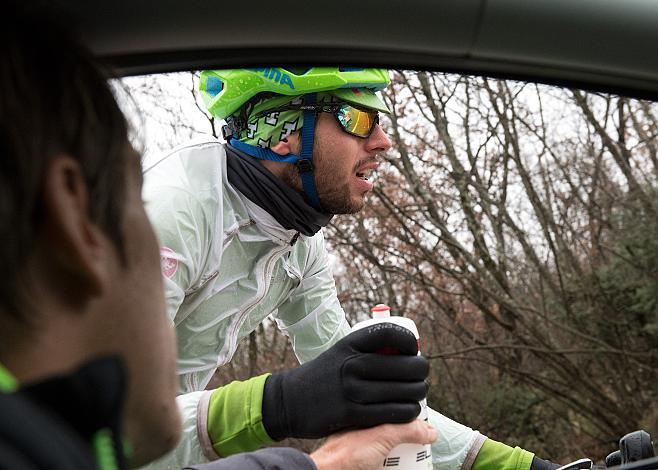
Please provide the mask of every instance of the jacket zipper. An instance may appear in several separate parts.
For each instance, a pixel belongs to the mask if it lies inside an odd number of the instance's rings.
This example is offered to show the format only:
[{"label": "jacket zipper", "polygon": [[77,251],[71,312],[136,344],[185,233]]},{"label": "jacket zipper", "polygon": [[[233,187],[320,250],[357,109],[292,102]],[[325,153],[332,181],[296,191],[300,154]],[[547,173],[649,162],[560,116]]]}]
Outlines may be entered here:
[{"label": "jacket zipper", "polygon": [[[228,352],[230,352],[231,358],[234,353],[237,341],[237,334],[239,329],[245,321],[246,317],[257,304],[263,299],[269,288],[269,281],[274,263],[271,261],[278,259],[282,254],[290,249],[288,246],[284,246],[283,248],[274,252],[265,264],[264,277],[261,290],[257,295],[255,300],[247,306],[245,308],[240,315],[237,322],[234,323],[235,326],[231,328],[229,336],[229,347]],[[228,358],[224,358],[223,363],[226,363],[231,359],[227,357]],[[218,359],[218,366],[220,365]]]}]

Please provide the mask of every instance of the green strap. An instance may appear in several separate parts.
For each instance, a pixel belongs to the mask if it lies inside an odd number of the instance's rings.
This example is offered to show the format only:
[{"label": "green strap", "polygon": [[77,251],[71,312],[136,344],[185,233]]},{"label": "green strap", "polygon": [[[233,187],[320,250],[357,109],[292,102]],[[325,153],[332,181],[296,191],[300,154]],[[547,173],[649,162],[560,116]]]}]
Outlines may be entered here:
[{"label": "green strap", "polygon": [[5,367],[0,364],[0,392],[5,393],[10,393],[15,391],[18,387],[18,383],[16,379]]},{"label": "green strap", "polygon": [[518,447],[513,448],[505,444],[495,441],[491,439],[487,439],[482,446],[472,467],[472,470],[529,470],[531,466],[534,454]]},{"label": "green strap", "polygon": [[270,374],[265,374],[242,382],[236,381],[215,390],[210,397],[208,412],[208,433],[216,453],[220,456],[225,457],[238,453],[251,451],[274,442],[266,432],[262,420],[262,403],[265,381]]}]

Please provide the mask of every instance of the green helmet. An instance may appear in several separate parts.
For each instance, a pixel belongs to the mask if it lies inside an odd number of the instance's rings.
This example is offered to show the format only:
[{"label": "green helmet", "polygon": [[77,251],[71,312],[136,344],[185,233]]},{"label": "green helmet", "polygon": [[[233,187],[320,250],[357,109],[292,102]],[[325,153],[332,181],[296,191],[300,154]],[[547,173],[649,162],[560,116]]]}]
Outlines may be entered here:
[{"label": "green helmet", "polygon": [[213,116],[223,119],[233,114],[254,97],[262,93],[269,93],[290,96],[329,91],[338,98],[347,102],[384,112],[389,112],[387,106],[374,92],[388,86],[390,82],[387,69],[365,69],[328,67],[316,67],[301,70],[300,69],[270,68],[215,70],[202,71],[200,78],[200,91],[204,102],[208,110]]}]

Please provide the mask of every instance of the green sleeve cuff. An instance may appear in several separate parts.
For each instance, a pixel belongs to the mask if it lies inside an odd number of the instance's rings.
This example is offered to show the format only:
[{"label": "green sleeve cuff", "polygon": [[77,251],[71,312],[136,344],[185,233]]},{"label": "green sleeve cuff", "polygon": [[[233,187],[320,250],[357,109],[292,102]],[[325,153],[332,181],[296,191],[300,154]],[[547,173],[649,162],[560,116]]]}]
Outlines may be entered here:
[{"label": "green sleeve cuff", "polygon": [[243,381],[236,381],[215,390],[210,397],[208,412],[208,434],[211,440],[213,448],[219,456],[224,457],[243,452],[248,452],[270,444],[274,442],[267,433],[264,427],[262,419],[262,402],[265,383],[269,373]]},{"label": "green sleeve cuff", "polygon": [[529,470],[531,466],[534,454],[518,447],[513,448],[505,444],[495,441],[491,439],[487,439],[482,446],[472,467],[472,470]]}]

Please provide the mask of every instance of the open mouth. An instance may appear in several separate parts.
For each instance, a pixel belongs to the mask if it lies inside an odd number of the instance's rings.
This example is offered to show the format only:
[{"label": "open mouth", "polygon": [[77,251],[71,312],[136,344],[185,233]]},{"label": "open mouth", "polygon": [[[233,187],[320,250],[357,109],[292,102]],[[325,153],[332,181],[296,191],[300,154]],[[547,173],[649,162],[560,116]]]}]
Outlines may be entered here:
[{"label": "open mouth", "polygon": [[379,168],[379,162],[373,159],[368,159],[368,160],[357,165],[353,175],[360,181],[358,184],[360,188],[367,190],[372,190],[374,186],[373,182],[374,172]]},{"label": "open mouth", "polygon": [[372,161],[365,164],[359,166],[355,172],[355,176],[360,179],[367,181],[373,178],[373,174],[377,169],[379,165],[379,162],[372,162]]}]

